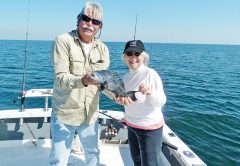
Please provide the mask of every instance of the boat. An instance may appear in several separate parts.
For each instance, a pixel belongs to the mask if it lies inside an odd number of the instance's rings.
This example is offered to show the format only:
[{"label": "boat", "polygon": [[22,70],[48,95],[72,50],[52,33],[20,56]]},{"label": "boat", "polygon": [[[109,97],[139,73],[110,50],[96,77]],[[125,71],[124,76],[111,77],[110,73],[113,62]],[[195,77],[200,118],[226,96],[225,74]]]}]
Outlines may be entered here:
[{"label": "boat", "polygon": [[[31,165],[40,166],[44,166],[49,165],[49,159],[51,147],[50,118],[52,109],[48,107],[49,101],[52,95],[52,89],[30,89],[24,93],[26,100],[44,101],[41,108],[25,108],[4,110],[0,110],[0,160],[2,166],[33,166]],[[99,137],[100,159],[101,164],[107,166],[132,166],[134,165],[131,158],[127,137],[127,128],[122,124],[121,120],[124,116],[124,112],[111,110],[99,110]],[[163,129],[163,141],[161,157],[162,166],[207,166],[166,124]],[[74,140],[68,165],[76,166],[80,163],[84,164],[84,153],[81,147],[81,143],[76,135]]]}]

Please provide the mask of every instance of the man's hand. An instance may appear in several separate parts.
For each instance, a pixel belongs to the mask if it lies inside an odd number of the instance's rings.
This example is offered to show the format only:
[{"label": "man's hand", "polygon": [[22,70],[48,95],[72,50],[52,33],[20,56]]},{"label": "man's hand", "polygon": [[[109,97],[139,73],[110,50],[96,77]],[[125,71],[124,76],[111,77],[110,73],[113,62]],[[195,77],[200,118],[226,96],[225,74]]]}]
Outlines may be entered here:
[{"label": "man's hand", "polygon": [[82,82],[84,86],[93,85],[99,86],[99,82],[98,84],[94,79],[92,79],[90,74],[87,74],[82,77]]}]

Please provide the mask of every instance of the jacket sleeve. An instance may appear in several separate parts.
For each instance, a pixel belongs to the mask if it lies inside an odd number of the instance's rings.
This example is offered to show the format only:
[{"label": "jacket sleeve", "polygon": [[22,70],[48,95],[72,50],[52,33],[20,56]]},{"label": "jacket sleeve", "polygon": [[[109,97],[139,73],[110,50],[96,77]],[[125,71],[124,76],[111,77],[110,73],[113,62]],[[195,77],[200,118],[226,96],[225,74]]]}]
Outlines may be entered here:
[{"label": "jacket sleeve", "polygon": [[102,66],[102,70],[107,70],[109,67],[110,63],[110,59],[109,50],[107,46],[103,43],[101,41],[102,44],[99,48],[98,46],[98,51],[99,51],[102,57],[103,62]]},{"label": "jacket sleeve", "polygon": [[70,68],[69,51],[70,44],[67,40],[60,37],[57,37],[55,40],[52,51],[52,59],[54,68],[55,78],[55,83],[60,87],[64,89],[70,89],[80,87],[82,86],[83,87],[82,81],[81,80],[82,76],[76,76],[70,73]]},{"label": "jacket sleeve", "polygon": [[154,105],[162,107],[166,102],[166,96],[163,89],[163,85],[160,77],[157,73],[157,72],[153,70],[153,72],[151,74],[152,89],[153,89],[150,95],[148,95],[148,99],[151,104]]}]

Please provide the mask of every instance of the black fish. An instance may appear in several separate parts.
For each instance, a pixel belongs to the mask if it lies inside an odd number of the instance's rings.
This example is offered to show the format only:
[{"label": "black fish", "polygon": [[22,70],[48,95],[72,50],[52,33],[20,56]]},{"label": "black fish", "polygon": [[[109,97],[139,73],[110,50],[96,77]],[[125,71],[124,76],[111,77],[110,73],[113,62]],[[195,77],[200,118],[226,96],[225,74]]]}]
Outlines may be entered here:
[{"label": "black fish", "polygon": [[97,71],[92,73],[91,78],[95,80],[95,81],[101,85],[100,90],[106,89],[111,92],[115,94],[115,97],[120,97],[118,96],[125,97],[129,97],[134,101],[138,100],[137,99],[135,95],[135,93],[138,91],[134,91],[126,92],[123,81],[122,80],[118,74],[119,73],[108,71],[110,70],[100,70],[102,71]]}]

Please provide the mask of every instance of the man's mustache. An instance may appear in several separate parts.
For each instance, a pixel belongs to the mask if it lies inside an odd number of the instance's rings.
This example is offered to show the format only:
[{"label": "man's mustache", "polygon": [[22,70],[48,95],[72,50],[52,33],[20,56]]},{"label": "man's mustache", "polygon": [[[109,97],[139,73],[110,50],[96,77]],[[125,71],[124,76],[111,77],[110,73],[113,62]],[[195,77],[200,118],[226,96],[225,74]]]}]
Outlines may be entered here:
[{"label": "man's mustache", "polygon": [[82,28],[88,30],[92,31],[93,33],[94,30],[92,26],[85,25],[84,24]]}]

